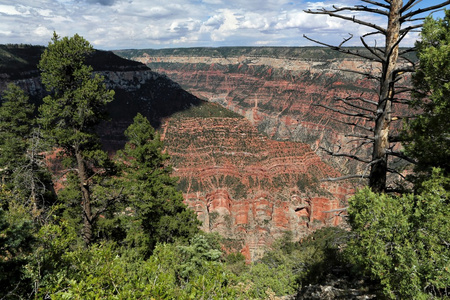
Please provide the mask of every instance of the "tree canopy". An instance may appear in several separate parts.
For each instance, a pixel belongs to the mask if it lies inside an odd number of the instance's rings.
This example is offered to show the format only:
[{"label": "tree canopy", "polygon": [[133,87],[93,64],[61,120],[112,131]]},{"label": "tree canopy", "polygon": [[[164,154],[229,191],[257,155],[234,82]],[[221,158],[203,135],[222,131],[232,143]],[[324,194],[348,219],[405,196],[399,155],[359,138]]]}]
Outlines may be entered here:
[{"label": "tree canopy", "polygon": [[446,10],[444,18],[440,19],[427,18],[420,36],[421,38],[416,44],[419,65],[413,77],[414,89],[412,107],[419,110],[419,114],[407,124],[406,132],[407,138],[406,153],[416,160],[416,171],[430,175],[433,167],[440,167],[448,176],[450,172],[450,55],[450,11]]},{"label": "tree canopy", "polygon": [[[92,186],[98,182],[100,176],[105,173],[110,165],[107,154],[101,148],[96,131],[96,125],[107,118],[106,105],[112,101],[114,96],[114,91],[107,89],[101,76],[97,74],[93,74],[92,67],[85,65],[86,56],[93,52],[92,46],[83,38],[77,34],[70,38],[66,37],[61,39],[55,32],[52,39],[43,54],[38,66],[41,71],[42,82],[51,94],[45,97],[42,104],[39,108],[40,115],[39,122],[42,126],[47,139],[57,148],[62,148],[62,154],[66,157],[66,162],[72,171],[76,173],[81,198],[79,202],[83,223],[82,235],[86,244],[93,242],[93,228],[96,223],[101,211],[105,209],[110,203],[109,199],[103,199],[97,210],[93,212],[92,201]],[[100,171],[103,167],[104,173]]]}]

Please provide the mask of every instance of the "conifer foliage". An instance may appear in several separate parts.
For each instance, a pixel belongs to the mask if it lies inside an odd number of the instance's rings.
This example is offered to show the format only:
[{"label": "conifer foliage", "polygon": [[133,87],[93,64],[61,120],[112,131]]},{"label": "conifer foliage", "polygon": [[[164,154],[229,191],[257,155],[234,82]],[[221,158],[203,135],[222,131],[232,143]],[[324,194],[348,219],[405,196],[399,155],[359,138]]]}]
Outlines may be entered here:
[{"label": "conifer foliage", "polygon": [[134,239],[138,236],[146,251],[151,251],[158,242],[172,242],[178,238],[188,238],[194,235],[198,230],[199,222],[194,212],[186,207],[183,201],[182,193],[177,190],[177,178],[171,177],[172,168],[167,163],[169,156],[163,152],[163,145],[159,136],[146,118],[139,113],[125,132],[128,142],[120,155],[123,163],[125,193],[128,198],[128,203],[133,210],[139,222],[139,230],[142,235],[135,235],[138,233],[133,231]]},{"label": "conifer foliage", "polygon": [[94,51],[92,46],[78,34],[70,38],[66,37],[61,39],[55,32],[52,40],[43,54],[38,66],[41,71],[42,81],[46,88],[51,94],[43,99],[43,104],[39,107],[40,116],[39,120],[47,137],[55,147],[61,148],[69,166],[76,174],[81,195],[81,203],[83,222],[82,236],[86,244],[90,244],[93,240],[93,229],[100,214],[111,201],[104,199],[98,210],[94,211],[92,205],[93,200],[92,186],[98,179],[98,175],[103,174],[108,171],[109,160],[105,152],[100,150],[100,144],[94,127],[107,118],[106,105],[113,100],[114,92],[107,89],[101,76],[93,73],[92,67],[85,65],[85,58]]},{"label": "conifer foliage", "polygon": [[2,175],[2,182],[7,184],[17,167],[24,164],[26,159],[25,156],[28,146],[28,138],[30,138],[31,132],[34,125],[34,120],[33,116],[34,110],[34,106],[28,102],[28,97],[24,91],[14,84],[9,84],[3,94],[0,109],[0,171]]},{"label": "conifer foliage", "polygon": [[430,174],[433,167],[440,167],[448,176],[450,172],[450,56],[450,11],[446,11],[444,18],[440,19],[427,18],[421,33],[421,39],[416,44],[418,57],[420,62],[417,70],[413,77],[415,87],[413,107],[421,109],[421,114],[409,122],[407,129],[408,141],[407,150],[408,154],[417,160],[416,170]]}]

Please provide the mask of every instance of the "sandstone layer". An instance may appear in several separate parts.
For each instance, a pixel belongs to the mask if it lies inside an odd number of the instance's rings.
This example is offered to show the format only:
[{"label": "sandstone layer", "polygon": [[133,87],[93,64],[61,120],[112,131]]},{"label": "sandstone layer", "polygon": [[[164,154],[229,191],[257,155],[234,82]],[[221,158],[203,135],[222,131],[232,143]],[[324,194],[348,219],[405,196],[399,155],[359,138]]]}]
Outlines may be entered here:
[{"label": "sandstone layer", "polygon": [[[198,97],[221,105],[245,117],[261,132],[273,139],[295,141],[306,143],[320,156],[344,173],[355,173],[365,167],[350,163],[340,157],[329,160],[328,152],[319,150],[323,148],[332,151],[339,149],[366,157],[370,155],[368,147],[358,147],[361,140],[346,136],[350,133],[363,133],[357,128],[352,127],[345,123],[368,127],[372,126],[366,120],[345,116],[322,106],[330,106],[340,110],[344,105],[336,101],[334,97],[356,96],[376,100],[377,82],[359,74],[364,72],[376,73],[380,66],[354,56],[345,56],[329,49],[316,47],[308,48],[208,48],[118,51],[118,54],[146,64],[154,70],[167,76],[178,83],[186,90]],[[375,107],[355,100],[354,105],[362,107],[359,112],[367,113],[366,108],[375,111]],[[405,110],[401,107],[396,110]]]},{"label": "sandstone layer", "polygon": [[[247,119],[240,117],[185,117],[183,112],[170,118],[163,124],[164,140],[176,173],[180,178],[180,187],[184,192],[186,203],[197,212],[198,217],[203,223],[202,230],[209,232],[218,232],[227,239],[227,249],[240,251],[250,260],[256,260],[262,253],[263,247],[282,235],[285,231],[292,231],[297,240],[314,230],[323,226],[333,226],[342,223],[341,217],[334,211],[345,206],[348,196],[352,194],[352,189],[348,186],[319,182],[318,178],[329,176],[338,176],[338,172],[325,163],[311,149],[309,145],[297,142],[277,141],[268,138],[257,131]],[[200,105],[196,110],[202,110]]]},{"label": "sandstone layer", "polygon": [[[99,131],[105,148],[113,152],[124,145],[123,133],[138,111],[150,119],[152,124],[160,131],[174,167],[174,175],[180,178],[180,186],[185,196],[186,203],[197,212],[204,230],[219,232],[225,236],[227,249],[241,251],[249,260],[259,258],[265,245],[288,230],[298,239],[320,226],[340,224],[341,220],[335,210],[345,206],[347,198],[352,192],[352,187],[340,184],[319,182],[320,178],[340,175],[335,168],[326,163],[313,151],[319,140],[325,140],[332,145],[342,142],[336,130],[319,110],[312,111],[312,102],[322,97],[316,90],[329,76],[318,73],[304,74],[293,79],[302,66],[292,61],[292,70],[259,68],[251,63],[240,63],[232,73],[232,66],[223,67],[222,60],[209,64],[201,63],[202,59],[214,61],[214,57],[196,58],[198,65],[203,64],[204,71],[193,64],[172,66],[171,76],[179,72],[180,78],[191,78],[196,88],[188,88],[191,92],[218,104],[206,102],[182,89],[179,84],[139,63],[119,58],[114,53],[101,51],[90,57],[88,62],[93,65],[95,71],[102,74],[108,87],[115,90],[116,97],[109,107],[112,121],[101,125]],[[10,81],[16,83],[27,91],[38,105],[46,92],[42,86],[36,66],[43,48],[37,47],[27,53],[27,63],[16,72],[0,66],[0,93]],[[298,97],[307,91],[313,96],[304,104],[304,99]],[[282,63],[275,58],[265,58],[272,63]],[[270,73],[278,80],[263,79]],[[310,132],[319,133],[319,139]],[[304,112],[297,116],[295,112]]]}]

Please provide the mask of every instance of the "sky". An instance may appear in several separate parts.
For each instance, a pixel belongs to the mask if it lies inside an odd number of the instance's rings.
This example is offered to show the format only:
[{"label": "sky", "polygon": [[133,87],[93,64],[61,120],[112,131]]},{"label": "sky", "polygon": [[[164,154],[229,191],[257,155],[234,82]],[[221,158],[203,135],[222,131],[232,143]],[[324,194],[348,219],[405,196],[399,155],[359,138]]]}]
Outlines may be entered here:
[{"label": "sky", "polygon": [[[343,20],[320,15],[305,14],[304,10],[326,7],[333,5],[344,6],[365,4],[357,0],[322,1],[308,0],[0,0],[0,44],[17,43],[40,45],[47,45],[55,31],[60,36],[72,36],[77,33],[90,42],[95,48],[105,50],[159,48],[241,46],[308,46],[314,44],[303,37],[304,34],[312,38],[331,44],[338,44],[351,33],[356,36],[346,44],[352,46],[360,45],[357,37],[368,32],[365,28]],[[379,24],[385,24],[386,20],[373,15],[355,15],[365,20]],[[403,45],[412,45],[417,38],[417,34],[412,34],[406,38]],[[441,0],[422,0],[417,7],[430,5],[442,2]],[[381,38],[376,44],[382,44]],[[435,15],[442,16],[442,11]],[[382,3],[386,0],[376,0]]]}]

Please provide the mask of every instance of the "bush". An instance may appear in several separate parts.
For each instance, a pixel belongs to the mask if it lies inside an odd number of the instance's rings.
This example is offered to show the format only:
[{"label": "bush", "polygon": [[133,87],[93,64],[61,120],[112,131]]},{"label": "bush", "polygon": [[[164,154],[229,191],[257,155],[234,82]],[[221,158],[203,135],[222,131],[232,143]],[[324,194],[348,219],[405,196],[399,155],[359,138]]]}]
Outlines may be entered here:
[{"label": "bush", "polygon": [[448,295],[446,291],[450,284],[450,219],[449,192],[442,187],[448,185],[449,179],[442,176],[439,170],[434,170],[432,178],[422,184],[419,194],[408,194],[400,196],[394,196],[373,193],[367,188],[360,191],[350,200],[349,215],[349,220],[355,236],[349,243],[347,250],[347,255],[373,278],[381,281],[384,293],[388,298],[417,299],[428,299],[434,296]]}]

